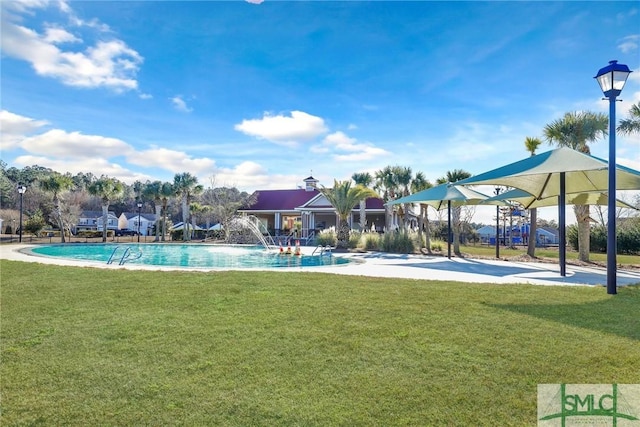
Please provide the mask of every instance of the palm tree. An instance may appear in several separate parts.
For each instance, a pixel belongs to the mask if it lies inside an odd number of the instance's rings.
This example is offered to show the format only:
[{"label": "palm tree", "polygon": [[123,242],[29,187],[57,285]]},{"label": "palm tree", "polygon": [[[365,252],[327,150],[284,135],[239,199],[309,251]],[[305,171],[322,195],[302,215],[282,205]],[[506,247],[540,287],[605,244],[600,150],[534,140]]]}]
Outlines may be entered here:
[{"label": "palm tree", "polygon": [[391,230],[392,226],[392,220],[393,206],[386,203],[397,198],[396,196],[398,188],[397,182],[394,175],[394,168],[390,166],[386,166],[385,168],[375,172],[375,177],[374,190],[376,190],[385,203],[385,225],[387,231]]},{"label": "palm tree", "polygon": [[174,178],[173,188],[176,196],[181,197],[183,226],[183,241],[189,241],[191,238],[189,228],[189,208],[188,204],[191,197],[200,193],[204,190],[203,186],[198,184],[196,177],[187,172],[176,174]]},{"label": "palm tree", "polygon": [[[461,206],[456,206],[452,208],[452,220],[453,224],[452,228],[453,234],[453,240],[454,252],[457,256],[461,256],[460,245],[460,230],[461,226],[460,219],[462,208]],[[437,180],[437,184],[453,183],[471,177],[471,174],[461,169],[455,169],[452,171],[447,171],[446,175]]]},{"label": "palm tree", "polygon": [[[420,213],[418,219],[419,234],[420,242],[422,242],[422,237],[423,227],[425,230],[425,239],[427,251],[431,255],[430,233],[430,229],[428,215],[428,205],[421,203],[420,206]],[[427,180],[422,172],[417,172],[411,183],[411,190],[412,194],[428,189],[434,186]]]},{"label": "palm tree", "polygon": [[[530,211],[530,225],[528,245],[527,253],[529,257],[535,258],[535,252],[537,236],[537,209],[533,207]],[[533,157],[538,147],[542,142],[539,138],[529,137],[525,137],[525,148]]]},{"label": "palm tree", "polygon": [[[397,166],[393,168],[395,181],[397,184],[399,193],[398,196],[401,197],[408,196],[410,193],[410,187],[412,179],[412,171],[410,167],[403,167]],[[409,220],[408,217],[408,204],[402,204],[400,209],[399,214],[401,218],[401,226],[403,230],[406,230],[407,224]]]},{"label": "palm tree", "polygon": [[61,231],[61,243],[65,243],[65,228],[60,201],[61,194],[73,188],[74,184],[72,177],[55,172],[43,179],[39,181],[39,185],[42,190],[53,195],[54,212],[53,217],[54,222],[56,222]]},{"label": "palm tree", "polygon": [[619,133],[628,135],[640,133],[640,102],[636,102],[638,103],[632,105],[629,111],[630,118],[620,120],[617,130]]},{"label": "palm tree", "polygon": [[[562,119],[559,119],[545,126],[544,131],[544,135],[547,141],[552,144],[554,143],[558,146],[565,146],[590,155],[590,149],[588,144],[608,135],[608,116],[602,113],[584,112],[575,112],[573,113],[566,113]],[[579,259],[585,262],[589,262],[590,242],[590,210],[588,205],[574,205],[574,210],[578,227],[578,239]]]},{"label": "palm tree", "polygon": [[155,212],[155,242],[159,241],[160,237],[160,221],[162,205],[162,194],[161,190],[163,185],[161,181],[157,180],[152,182],[147,181],[142,189],[142,193],[145,199],[149,199],[153,200],[154,204]]},{"label": "palm tree", "polygon": [[170,198],[174,196],[175,192],[172,183],[168,182],[163,182],[160,187],[160,194],[162,206],[161,215],[162,217],[160,225],[158,225],[162,227],[161,234],[161,241],[166,241],[167,225],[167,217],[168,203]]},{"label": "palm tree", "polygon": [[319,191],[324,195],[334,208],[339,219],[339,223],[337,231],[337,248],[347,249],[349,241],[350,227],[348,220],[355,205],[369,197],[376,197],[377,195],[375,191],[360,185],[352,187],[351,181],[340,181],[334,180],[334,184],[333,188],[323,188]]},{"label": "palm tree", "polygon": [[132,188],[136,198],[136,202],[142,200],[142,195],[144,190],[144,186],[145,186],[141,181],[137,180],[133,183]]},{"label": "palm tree", "polygon": [[[358,185],[368,188],[372,184],[373,178],[370,173],[366,172],[361,173],[354,173],[352,176],[353,181]],[[360,218],[359,222],[361,230],[364,231],[366,227],[366,199],[360,200],[359,212]]]},{"label": "palm tree", "polygon": [[98,197],[101,199],[103,218],[103,230],[102,241],[106,243],[107,235],[108,209],[110,202],[120,197],[124,191],[124,187],[122,183],[116,179],[103,176],[92,183],[91,183],[87,189],[90,194]]}]

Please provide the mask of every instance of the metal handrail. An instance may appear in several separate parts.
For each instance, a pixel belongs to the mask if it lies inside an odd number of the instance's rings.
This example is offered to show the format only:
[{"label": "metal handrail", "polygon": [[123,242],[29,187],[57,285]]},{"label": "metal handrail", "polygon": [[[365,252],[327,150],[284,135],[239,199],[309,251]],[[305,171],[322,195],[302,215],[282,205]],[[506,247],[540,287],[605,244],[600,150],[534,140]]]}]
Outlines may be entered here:
[{"label": "metal handrail", "polygon": [[318,245],[313,251],[311,255],[313,256],[319,248],[320,250],[320,254],[318,255],[322,256],[326,254],[328,256],[332,256],[332,252],[331,252],[333,248],[332,247],[328,245],[324,246],[322,245]]},{"label": "metal handrail", "polygon": [[[138,260],[143,254],[141,250],[140,250],[132,257],[131,247],[128,245],[120,258],[118,265],[122,265],[129,261]],[[107,264],[113,264],[113,259],[117,252],[122,246],[116,246],[114,249],[107,262]]]},{"label": "metal handrail", "polygon": [[116,246],[114,249],[107,262],[107,264],[111,264],[113,262],[113,258],[118,250],[121,246]]},{"label": "metal handrail", "polygon": [[120,260],[119,265],[123,265],[125,262],[130,261],[136,260],[142,257],[143,252],[140,250],[136,253],[134,258],[131,258],[132,254],[130,250],[130,247],[127,247],[127,249]]}]

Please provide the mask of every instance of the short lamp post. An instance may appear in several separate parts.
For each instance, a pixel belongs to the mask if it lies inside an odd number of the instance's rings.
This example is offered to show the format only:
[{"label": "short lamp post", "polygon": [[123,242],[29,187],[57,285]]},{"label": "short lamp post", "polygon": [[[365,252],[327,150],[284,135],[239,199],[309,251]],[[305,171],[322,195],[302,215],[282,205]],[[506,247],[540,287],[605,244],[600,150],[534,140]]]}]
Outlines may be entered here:
[{"label": "short lamp post", "polygon": [[20,202],[19,223],[19,240],[20,244],[22,242],[23,216],[23,200],[24,194],[26,190],[26,186],[19,184],[17,188],[17,190],[20,195]]},{"label": "short lamp post", "polygon": [[607,294],[617,294],[617,289],[616,279],[617,269],[616,219],[616,142],[616,127],[615,104],[617,96],[619,96],[625,84],[628,77],[631,72],[627,65],[618,64],[616,60],[611,60],[608,66],[600,69],[595,77],[597,80],[604,95],[609,101],[609,149],[608,172],[608,201],[607,205],[608,211],[607,244]]},{"label": "short lamp post", "polygon": [[[500,212],[499,205],[497,205],[496,208],[496,258],[500,258],[499,251],[499,222]],[[501,190],[501,188],[499,187],[495,187],[495,195],[498,196]]]},{"label": "short lamp post", "polygon": [[138,211],[137,232],[137,241],[139,244],[140,240],[140,227],[141,213],[142,203],[140,202],[137,203]]}]

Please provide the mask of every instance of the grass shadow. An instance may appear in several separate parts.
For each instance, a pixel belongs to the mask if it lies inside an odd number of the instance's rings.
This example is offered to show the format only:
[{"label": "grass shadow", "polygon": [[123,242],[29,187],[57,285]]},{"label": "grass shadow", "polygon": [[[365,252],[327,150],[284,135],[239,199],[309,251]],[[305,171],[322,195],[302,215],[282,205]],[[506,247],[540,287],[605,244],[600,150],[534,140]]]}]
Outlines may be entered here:
[{"label": "grass shadow", "polygon": [[618,295],[609,295],[602,300],[578,304],[494,304],[488,303],[487,306],[516,313],[523,314],[579,328],[587,329],[601,333],[616,335],[633,340],[640,341],[640,317],[637,312],[640,305],[640,285],[633,285],[618,289]]}]

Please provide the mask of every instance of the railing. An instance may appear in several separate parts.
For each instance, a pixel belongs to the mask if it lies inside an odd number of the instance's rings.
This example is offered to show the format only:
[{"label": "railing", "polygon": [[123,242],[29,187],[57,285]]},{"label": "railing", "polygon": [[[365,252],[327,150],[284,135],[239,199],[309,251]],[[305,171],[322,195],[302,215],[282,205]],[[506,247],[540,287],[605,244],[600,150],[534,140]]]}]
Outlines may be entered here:
[{"label": "railing", "polygon": [[[127,246],[124,251],[119,261],[118,265],[122,265],[129,261],[138,260],[142,255],[142,251],[140,250],[135,254],[131,252],[131,247]],[[112,264],[115,256],[118,251],[122,246],[117,246],[114,249],[107,262],[107,264]]]},{"label": "railing", "polygon": [[324,246],[322,245],[318,245],[314,250],[311,255],[315,255],[316,251],[320,250],[319,256],[320,255],[321,256],[325,255],[328,256],[332,256],[332,247],[328,245]]},{"label": "railing", "polygon": [[315,231],[310,231],[306,237],[301,236],[297,235],[295,231],[288,234],[284,234],[276,236],[274,240],[278,240],[279,244],[283,244],[285,245],[289,244],[293,244],[297,241],[304,245],[304,246],[311,245],[315,239]]}]

